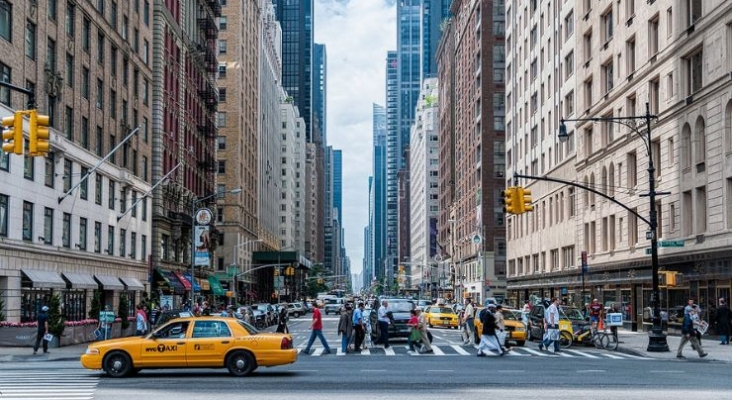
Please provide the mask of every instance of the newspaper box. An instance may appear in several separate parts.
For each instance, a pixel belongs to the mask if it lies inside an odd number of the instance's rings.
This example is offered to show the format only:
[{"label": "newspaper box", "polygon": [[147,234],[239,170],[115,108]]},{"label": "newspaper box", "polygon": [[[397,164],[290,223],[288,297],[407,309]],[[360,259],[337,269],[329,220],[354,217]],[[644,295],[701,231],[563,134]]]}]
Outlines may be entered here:
[{"label": "newspaper box", "polygon": [[623,314],[621,313],[608,313],[607,316],[605,324],[608,326],[613,326],[617,327],[623,325]]}]

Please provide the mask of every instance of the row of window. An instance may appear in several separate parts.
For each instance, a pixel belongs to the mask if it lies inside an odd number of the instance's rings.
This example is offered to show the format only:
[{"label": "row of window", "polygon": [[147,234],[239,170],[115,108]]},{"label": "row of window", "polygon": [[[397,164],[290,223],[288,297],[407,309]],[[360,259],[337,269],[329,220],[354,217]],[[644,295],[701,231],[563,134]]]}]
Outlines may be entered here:
[{"label": "row of window", "polygon": [[[88,218],[82,217],[75,217],[68,213],[61,213],[60,245],[65,248],[74,248],[84,251],[89,250],[89,230],[93,228],[93,246],[90,250],[96,253],[106,252],[106,254],[145,260],[147,256],[147,235],[140,235],[140,241],[136,232],[129,232],[125,229],[120,228],[118,234],[115,227],[111,225],[106,226],[106,246],[103,250],[103,238],[104,224],[94,221],[92,225]],[[38,207],[33,202],[23,201],[22,208],[22,240],[31,242],[36,241],[49,245],[58,245],[54,227],[57,222],[57,210],[47,207],[43,207],[43,224],[42,232],[36,232],[35,220]],[[10,196],[0,193],[0,237],[9,237],[9,231],[14,228],[10,222]],[[115,238],[119,246],[115,249]],[[75,232],[76,240],[72,239]]]},{"label": "row of window", "polygon": [[[136,218],[138,214],[138,207],[141,207],[141,217],[143,221],[147,221],[148,215],[148,203],[147,198],[143,198],[137,191],[131,190],[125,185],[120,185],[118,198],[116,190],[117,184],[112,178],[107,178],[107,205],[110,210],[116,210],[116,200],[119,200],[119,210],[121,214],[127,212],[128,198],[131,209],[129,213],[132,218]],[[78,173],[70,159],[63,159],[63,174],[59,175],[62,180],[62,189],[65,194],[82,179],[87,176],[78,187],[78,198],[85,201],[89,199],[90,190],[89,183],[92,177],[88,176],[90,169],[84,166],[78,166]],[[49,153],[44,159],[44,183],[46,187],[55,188],[57,175],[56,170],[56,157],[54,153]],[[104,192],[104,176],[95,172],[93,188],[95,204],[102,205]],[[24,178],[30,180],[35,180],[35,158],[26,154],[24,158]],[[2,152],[0,156],[0,171],[10,172],[9,153]]]},{"label": "row of window", "polygon": [[508,277],[516,276],[527,275],[534,273],[544,273],[552,271],[557,271],[569,269],[575,267],[575,250],[574,245],[533,254],[518,258],[513,260],[509,260],[508,265]]}]

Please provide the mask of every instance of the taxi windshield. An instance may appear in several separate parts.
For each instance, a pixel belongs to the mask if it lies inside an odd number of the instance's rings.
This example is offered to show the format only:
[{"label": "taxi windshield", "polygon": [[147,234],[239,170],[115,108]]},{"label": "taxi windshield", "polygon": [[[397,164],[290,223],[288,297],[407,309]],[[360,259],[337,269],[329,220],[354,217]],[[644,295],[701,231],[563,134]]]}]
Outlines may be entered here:
[{"label": "taxi windshield", "polygon": [[511,311],[509,310],[502,310],[502,314],[503,314],[505,320],[517,321],[516,315]]},{"label": "taxi windshield", "polygon": [[562,308],[562,312],[564,316],[566,316],[567,319],[572,320],[580,320],[580,321],[584,320],[584,318],[579,310],[575,308]]},{"label": "taxi windshield", "polygon": [[453,310],[451,308],[447,307],[433,307],[429,309],[431,313],[448,314],[454,314]]}]

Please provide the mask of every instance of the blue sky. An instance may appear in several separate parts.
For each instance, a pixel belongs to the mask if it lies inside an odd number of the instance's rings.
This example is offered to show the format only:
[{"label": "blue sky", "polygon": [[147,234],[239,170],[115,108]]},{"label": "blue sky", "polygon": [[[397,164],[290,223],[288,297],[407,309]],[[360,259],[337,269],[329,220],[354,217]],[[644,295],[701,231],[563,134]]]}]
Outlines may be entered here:
[{"label": "blue sky", "polygon": [[372,103],[385,104],[385,61],[387,51],[396,49],[396,8],[393,0],[315,0],[315,42],[327,45],[327,126],[328,144],[343,151],[343,213],[347,254],[350,258],[352,273],[361,272],[363,260],[363,230],[368,221],[368,178],[372,170]]}]

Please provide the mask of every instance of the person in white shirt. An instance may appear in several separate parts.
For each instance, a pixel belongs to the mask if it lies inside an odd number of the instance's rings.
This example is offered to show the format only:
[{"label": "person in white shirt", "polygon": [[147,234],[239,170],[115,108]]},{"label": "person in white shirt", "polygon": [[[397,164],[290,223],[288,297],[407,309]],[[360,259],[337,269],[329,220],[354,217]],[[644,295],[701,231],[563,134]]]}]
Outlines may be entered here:
[{"label": "person in white shirt", "polygon": [[475,343],[475,328],[474,323],[475,313],[475,309],[472,303],[472,299],[467,298],[465,311],[463,316],[463,320],[464,328],[467,334],[467,338],[464,343],[464,345],[470,345]]},{"label": "person in white shirt", "polygon": [[389,342],[388,333],[389,324],[392,322],[388,316],[389,309],[387,300],[383,300],[378,310],[378,318],[379,338],[379,342],[384,345],[384,348],[390,348]]},{"label": "person in white shirt", "polygon": [[551,304],[545,309],[544,318],[544,330],[546,333],[541,344],[539,345],[539,349],[543,351],[545,346],[549,351],[560,352],[559,339],[558,341],[559,325],[559,311],[557,306],[560,300],[556,297],[552,299]]}]

